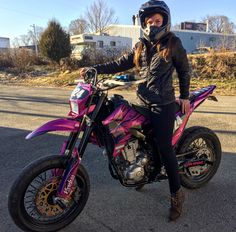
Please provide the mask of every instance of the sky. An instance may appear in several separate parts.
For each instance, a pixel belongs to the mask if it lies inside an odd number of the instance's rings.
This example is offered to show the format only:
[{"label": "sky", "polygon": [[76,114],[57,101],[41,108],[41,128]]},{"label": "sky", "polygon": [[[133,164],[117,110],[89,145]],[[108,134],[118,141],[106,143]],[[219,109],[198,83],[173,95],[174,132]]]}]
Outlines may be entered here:
[{"label": "sky", "polygon": [[[78,18],[85,13],[87,9],[95,0],[0,0],[0,37],[9,37],[12,44],[13,39],[27,34],[29,30],[32,30],[32,25],[35,25],[39,27],[46,28],[49,21],[54,18],[65,28],[69,27],[70,22]],[[208,15],[224,15],[228,17],[230,21],[236,24],[236,1],[234,0],[187,0],[166,0],[167,5],[170,6],[172,25],[186,21],[193,21],[198,22]],[[132,15],[137,14],[140,7],[145,1],[141,0],[104,0],[109,8],[111,8],[115,11],[115,15],[118,19],[118,24],[132,24]]]}]

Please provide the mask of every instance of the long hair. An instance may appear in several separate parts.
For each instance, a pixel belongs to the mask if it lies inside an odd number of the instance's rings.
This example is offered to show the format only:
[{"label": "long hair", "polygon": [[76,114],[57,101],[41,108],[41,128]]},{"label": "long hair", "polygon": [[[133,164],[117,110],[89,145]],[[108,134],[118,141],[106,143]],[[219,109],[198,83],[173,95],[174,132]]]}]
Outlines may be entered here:
[{"label": "long hair", "polygon": [[[157,51],[159,53],[160,57],[165,58],[163,59],[167,62],[169,62],[171,58],[171,46],[173,34],[171,33],[168,34],[168,39],[167,46],[163,49],[161,49],[161,41],[158,41],[156,45]],[[140,64],[139,62],[141,53],[143,49],[143,45],[144,46],[142,42],[141,41],[135,51],[134,58],[133,62],[138,70],[140,69]]]}]

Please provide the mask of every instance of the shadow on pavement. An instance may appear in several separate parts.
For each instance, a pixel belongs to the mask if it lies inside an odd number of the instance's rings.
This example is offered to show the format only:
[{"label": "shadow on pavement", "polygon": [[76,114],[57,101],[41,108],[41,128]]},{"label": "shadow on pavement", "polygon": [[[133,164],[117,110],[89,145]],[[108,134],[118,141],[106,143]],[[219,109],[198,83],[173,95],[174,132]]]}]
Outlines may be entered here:
[{"label": "shadow on pavement", "polygon": [[13,97],[9,95],[10,96],[3,95],[5,96],[1,96],[0,94],[0,100],[3,100],[16,102],[20,101],[29,102],[48,103],[59,104],[63,105],[67,105],[69,103],[65,100],[60,100],[47,97],[29,97],[21,96],[13,98]]},{"label": "shadow on pavement", "polygon": [[18,112],[14,111],[0,110],[0,113],[12,114],[16,115],[29,116],[48,118],[62,118],[62,116],[54,115],[41,114],[37,113],[36,114],[34,113]]},{"label": "shadow on pavement", "polygon": [[[163,182],[145,186],[143,190],[138,192],[131,188],[126,188],[122,186],[109,175],[106,158],[101,155],[101,149],[98,149],[93,146],[89,146],[82,161],[88,172],[90,177],[91,187],[90,197],[84,210],[78,218],[70,225],[61,231],[66,232],[78,231],[83,232],[118,232],[145,231],[149,232],[166,231],[196,232],[221,231],[235,231],[236,227],[236,208],[235,204],[236,180],[235,181],[236,171],[235,167],[236,159],[236,153],[223,153],[220,168],[212,180],[205,186],[196,190],[185,190],[187,194],[187,199],[184,208],[183,216],[175,223],[168,223],[166,217],[168,212],[169,202],[168,182]],[[1,159],[0,167],[1,171],[1,180],[0,193],[1,191],[0,206],[1,232],[20,232],[11,220],[7,208],[7,200],[10,187],[25,165],[34,160],[42,156],[59,154],[60,147],[66,137],[62,135],[47,134],[32,140],[26,140],[23,138],[31,131],[0,127],[1,138],[0,143],[1,151],[0,155]]]}]

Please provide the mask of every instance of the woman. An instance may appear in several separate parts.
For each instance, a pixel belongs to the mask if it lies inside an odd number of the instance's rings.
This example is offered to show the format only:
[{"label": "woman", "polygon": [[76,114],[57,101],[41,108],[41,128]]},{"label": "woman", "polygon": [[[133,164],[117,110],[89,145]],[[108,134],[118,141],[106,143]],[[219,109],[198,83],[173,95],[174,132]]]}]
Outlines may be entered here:
[{"label": "woman", "polygon": [[[188,99],[189,95],[189,87],[190,79],[188,62],[186,52],[182,45],[180,39],[170,32],[170,12],[168,7],[164,1],[150,0],[142,5],[139,11],[140,22],[143,36],[130,53],[123,56],[118,60],[108,63],[94,66],[99,74],[111,74],[127,70],[136,66],[141,77],[146,81],[138,86],[137,94],[141,104],[147,107],[151,110],[150,115],[151,121],[155,131],[155,135],[158,142],[158,147],[168,175],[171,198],[171,206],[169,212],[169,220],[175,220],[181,215],[184,198],[184,193],[180,186],[180,179],[178,171],[178,163],[171,144],[175,117],[175,100],[174,89],[172,85],[172,73],[175,68],[179,77],[180,102],[182,106],[182,112],[187,113],[191,107]],[[81,77],[85,75],[86,68],[80,70]]]}]

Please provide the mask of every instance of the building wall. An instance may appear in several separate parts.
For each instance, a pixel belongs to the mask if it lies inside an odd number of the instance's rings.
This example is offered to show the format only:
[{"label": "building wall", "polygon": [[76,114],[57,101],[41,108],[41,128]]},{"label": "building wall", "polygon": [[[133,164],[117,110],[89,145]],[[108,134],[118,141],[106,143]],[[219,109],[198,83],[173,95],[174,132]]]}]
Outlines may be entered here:
[{"label": "building wall", "polygon": [[190,53],[195,49],[199,47],[206,47],[221,48],[223,47],[232,49],[236,49],[236,35],[227,35],[216,33],[209,33],[205,32],[180,30],[178,31],[173,31],[175,35],[179,37],[181,40],[183,45],[188,53]]},{"label": "building wall", "polygon": [[[174,30],[173,32],[180,38],[187,52],[190,53],[195,49],[199,47],[205,46],[210,47],[224,47],[232,49],[236,49],[236,35],[225,35],[217,33],[211,33],[189,30]],[[108,34],[116,36],[124,36],[132,38],[132,48],[138,42],[140,37],[142,37],[142,32],[140,26],[136,25],[110,25],[108,30]]]},{"label": "building wall", "polygon": [[0,38],[0,48],[6,49],[4,48],[10,48],[10,39],[9,38],[1,37]]},{"label": "building wall", "polygon": [[89,34],[82,34],[78,35],[75,35],[70,37],[70,41],[73,48],[72,49],[72,57],[79,59],[81,59],[81,54],[86,50],[90,48],[96,48],[101,49],[105,52],[112,51],[122,51],[127,50],[132,48],[132,39],[128,37],[120,36],[103,35]]},{"label": "building wall", "polygon": [[140,27],[141,26],[135,25],[117,25],[113,24],[108,27],[107,33],[112,36],[121,36],[128,37],[132,39],[132,48],[138,42],[140,37],[141,37],[142,33]]},{"label": "building wall", "polygon": [[132,39],[128,37],[120,36],[116,36],[108,35],[110,36],[104,35],[100,35],[86,34],[82,34],[80,35],[75,35],[70,37],[71,44],[82,44],[89,43],[93,44],[94,43],[96,47],[99,47],[100,42],[102,41],[104,47],[111,47],[111,43],[114,42],[115,42],[114,48],[115,47],[124,47],[131,48],[132,46]]},{"label": "building wall", "polygon": [[[231,49],[236,50],[236,35],[227,35],[216,33],[211,33],[189,30],[172,30],[181,40],[184,47],[188,53],[193,52],[195,48],[202,47],[207,47],[220,48],[222,47]],[[142,37],[142,31],[138,25],[109,25],[107,32],[110,36],[96,35],[92,35],[94,40],[89,40],[96,42],[96,47],[99,39],[100,40],[104,41],[104,46],[110,46],[110,41],[112,40],[116,41],[120,41],[117,45],[120,43],[123,46],[126,42],[127,47],[134,47],[137,42],[138,42],[140,37]],[[88,42],[90,41],[85,39],[86,34],[77,36],[81,38],[76,43],[84,42]],[[76,37],[71,35],[72,44],[76,42]],[[72,41],[74,37],[74,42]]]}]

